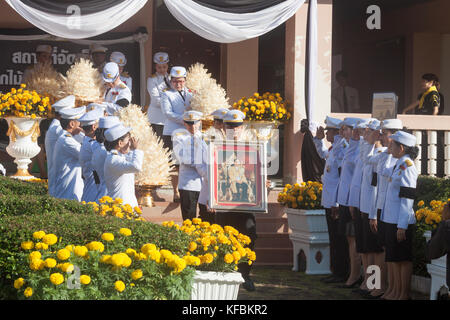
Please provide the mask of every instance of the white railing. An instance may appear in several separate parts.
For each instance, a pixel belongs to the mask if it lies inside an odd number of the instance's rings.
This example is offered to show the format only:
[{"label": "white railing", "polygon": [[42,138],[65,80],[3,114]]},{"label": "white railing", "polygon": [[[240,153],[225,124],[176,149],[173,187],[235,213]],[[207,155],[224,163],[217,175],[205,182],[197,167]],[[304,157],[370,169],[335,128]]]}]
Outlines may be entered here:
[{"label": "white railing", "polygon": [[[433,116],[411,115],[398,115],[398,119],[402,120],[404,126],[413,132],[417,139],[417,145],[420,150],[419,155],[415,161],[415,165],[420,174],[427,174],[431,176],[436,176],[438,172],[442,171],[445,177],[450,178],[450,116]],[[329,116],[341,119],[348,117],[370,118],[372,114],[364,114],[360,113],[356,114],[333,113]],[[438,162],[438,150],[442,150],[443,148],[444,162]],[[427,159],[422,159],[422,150],[425,145],[427,145]],[[422,167],[422,162],[426,160],[426,172],[423,172]],[[426,132],[427,140],[422,139],[423,132]],[[441,141],[438,137],[443,130],[443,138]]]}]

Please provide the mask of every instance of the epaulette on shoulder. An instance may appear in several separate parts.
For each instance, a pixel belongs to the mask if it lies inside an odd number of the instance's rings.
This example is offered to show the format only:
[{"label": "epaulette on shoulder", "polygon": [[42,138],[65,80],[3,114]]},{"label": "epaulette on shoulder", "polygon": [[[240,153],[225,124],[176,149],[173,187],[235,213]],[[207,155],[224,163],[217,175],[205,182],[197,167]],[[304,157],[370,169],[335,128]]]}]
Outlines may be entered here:
[{"label": "epaulette on shoulder", "polygon": [[185,131],[180,131],[182,132],[178,132],[174,135],[177,137],[183,136],[187,134],[189,132]]},{"label": "epaulette on shoulder", "polygon": [[64,137],[72,137],[72,135],[68,133],[64,135],[66,136]]},{"label": "epaulette on shoulder", "polygon": [[154,74],[153,75],[152,73],[151,78],[156,78],[157,77],[156,73]]},{"label": "epaulette on shoulder", "polygon": [[119,86],[119,88],[124,89],[128,87],[124,84],[122,82]]},{"label": "epaulette on shoulder", "polygon": [[407,159],[406,158],[405,162],[407,166],[407,167],[411,167],[413,164],[411,160]]}]

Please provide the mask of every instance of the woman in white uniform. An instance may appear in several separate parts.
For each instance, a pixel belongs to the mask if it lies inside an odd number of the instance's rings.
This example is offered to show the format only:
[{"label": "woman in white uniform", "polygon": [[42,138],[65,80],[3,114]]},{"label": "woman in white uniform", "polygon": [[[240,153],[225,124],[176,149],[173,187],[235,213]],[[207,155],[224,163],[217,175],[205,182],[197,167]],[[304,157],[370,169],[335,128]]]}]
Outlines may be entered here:
[{"label": "woman in white uniform", "polygon": [[170,87],[169,77],[168,73],[168,69],[169,57],[167,53],[163,52],[157,52],[154,56],[153,61],[155,64],[155,68],[156,72],[152,76],[148,78],[147,83],[147,89],[150,96],[150,104],[147,111],[147,116],[153,130],[154,130],[158,137],[162,137],[163,133],[164,123],[166,119],[164,114],[161,109],[161,94],[163,90]]},{"label": "woman in white uniform", "polygon": [[105,183],[107,188],[108,196],[114,199],[119,198],[123,199],[123,204],[129,204],[134,208],[139,206],[135,194],[135,173],[142,171],[143,159],[144,155],[143,151],[138,150],[138,141],[130,135],[131,128],[125,127],[120,123],[105,131],[106,148],[109,152],[106,158],[104,166]]},{"label": "woman in white uniform", "polygon": [[106,105],[106,111],[108,115],[114,115],[118,112],[123,108],[128,106],[131,102],[132,98],[132,94],[130,89],[121,81],[120,76],[119,66],[114,62],[109,62],[104,67],[102,76],[108,91],[105,92],[104,101],[99,102]]},{"label": "woman in white uniform", "polygon": [[122,52],[114,51],[116,52],[112,52],[110,58],[110,62],[115,62],[119,67],[120,78],[123,83],[132,91],[132,77],[127,73],[129,72],[124,72],[124,69],[127,63],[127,60],[125,56]]},{"label": "woman in white uniform", "polygon": [[386,251],[386,262],[392,263],[393,269],[393,277],[394,283],[391,295],[384,298],[391,300],[406,300],[410,298],[410,286],[413,268],[412,260],[413,256],[412,251],[412,244],[416,220],[413,205],[415,197],[418,174],[413,161],[417,157],[419,149],[416,146],[416,140],[415,136],[403,131],[398,131],[390,137],[392,142],[389,147],[393,157],[398,159],[396,164],[389,179],[389,183],[386,195],[386,199],[381,218],[384,223],[384,228]]}]

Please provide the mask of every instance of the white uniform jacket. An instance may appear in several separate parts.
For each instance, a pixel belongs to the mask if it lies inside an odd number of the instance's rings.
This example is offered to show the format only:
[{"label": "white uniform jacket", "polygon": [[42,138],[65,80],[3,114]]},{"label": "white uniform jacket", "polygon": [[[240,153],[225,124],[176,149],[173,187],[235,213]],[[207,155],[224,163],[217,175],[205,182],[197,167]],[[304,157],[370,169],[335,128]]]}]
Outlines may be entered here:
[{"label": "white uniform jacket", "polygon": [[104,100],[105,100],[104,104],[106,105],[106,111],[108,115],[114,115],[118,112],[125,106],[131,103],[132,98],[132,94],[129,88],[121,81],[116,87],[107,90],[105,94]]},{"label": "white uniform jacket", "polygon": [[348,200],[350,191],[350,187],[353,175],[359,154],[359,140],[350,139],[349,146],[345,152],[341,167],[340,179],[339,183],[337,201],[340,205],[344,206],[348,206]]},{"label": "white uniform jacket", "polygon": [[185,88],[180,92],[172,89],[163,91],[161,95],[161,105],[162,111],[166,118],[164,125],[163,135],[171,135],[177,129],[184,128],[183,115],[187,108],[190,108],[190,101],[192,97],[192,94],[190,90]]},{"label": "white uniform jacket", "polygon": [[418,175],[418,173],[413,162],[408,155],[406,155],[399,159],[393,169],[391,177],[389,179],[389,183],[386,195],[386,199],[382,213],[381,220],[387,223],[396,224],[398,228],[407,229],[409,224],[415,224],[416,220],[413,206]]},{"label": "white uniform jacket", "polygon": [[203,144],[201,131],[193,135],[186,130],[184,132],[179,132],[173,137],[174,154],[180,164],[179,171],[178,189],[182,190],[195,191],[200,192],[202,183],[201,177],[195,166],[202,163],[202,144]]},{"label": "white uniform jacket", "polygon": [[55,182],[53,194],[55,198],[69,199],[81,201],[84,184],[82,178],[82,170],[79,161],[79,157],[81,148],[81,144],[76,141],[71,134],[64,130],[63,133],[57,140],[53,153],[53,161]]},{"label": "white uniform jacket", "polygon": [[63,130],[58,119],[54,119],[50,125],[46,134],[45,139],[45,146],[47,162],[48,180],[48,191],[50,195],[54,196],[54,189],[55,179],[54,175],[53,152],[57,141],[59,137],[63,134]]},{"label": "white uniform jacket", "polygon": [[364,141],[363,137],[360,137],[359,152],[356,163],[352,179],[350,186],[350,191],[349,196],[348,205],[360,209],[360,199],[361,185],[363,172],[364,161],[363,163],[362,155],[364,152],[365,148],[368,148],[368,144]]},{"label": "white uniform jacket", "polygon": [[107,195],[107,190],[105,182],[104,171],[104,166],[106,158],[108,153],[106,149],[103,144],[98,143],[93,146],[93,150],[92,163],[93,168],[97,173],[100,183],[98,187],[98,191],[95,202]]},{"label": "white uniform jacket", "polygon": [[83,192],[82,201],[91,202],[96,201],[97,197],[99,184],[98,177],[97,173],[94,174],[94,170],[92,161],[93,157],[93,150],[95,145],[98,144],[95,139],[85,136],[81,148],[80,155],[79,159],[82,170],[82,175],[84,182],[84,187]]},{"label": "white uniform jacket", "polygon": [[166,118],[164,114],[161,109],[161,94],[167,87],[165,80],[169,83],[168,76],[167,74],[163,76],[156,73],[149,77],[147,81],[147,90],[150,96],[150,104],[147,113],[148,118],[150,123],[160,125],[164,125]]},{"label": "white uniform jacket", "polygon": [[135,173],[142,171],[143,159],[144,155],[143,151],[139,150],[130,151],[129,155],[120,154],[117,150],[112,150],[106,157],[104,165],[104,170],[105,182],[109,196],[114,199],[119,198],[123,199],[123,204],[130,204],[133,208],[139,205],[138,204],[135,194]]},{"label": "white uniform jacket", "polygon": [[377,193],[376,206],[372,212],[369,216],[370,219],[377,219],[377,209],[383,209],[386,198],[386,194],[389,182],[390,174],[398,159],[395,158],[385,150],[385,151],[380,154],[378,164],[376,169],[377,175]]}]

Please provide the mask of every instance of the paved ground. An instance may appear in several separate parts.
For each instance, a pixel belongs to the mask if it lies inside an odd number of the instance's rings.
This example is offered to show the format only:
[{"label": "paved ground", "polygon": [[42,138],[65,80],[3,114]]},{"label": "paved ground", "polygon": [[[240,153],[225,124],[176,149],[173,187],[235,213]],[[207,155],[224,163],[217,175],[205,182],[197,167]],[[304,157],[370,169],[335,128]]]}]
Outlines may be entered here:
[{"label": "paved ground", "polygon": [[[238,296],[238,300],[359,300],[363,299],[360,295],[352,292],[352,289],[346,289],[338,288],[338,284],[326,284],[319,280],[325,276],[318,276],[306,275],[305,273],[292,271],[291,267],[279,266],[254,266],[251,275],[255,283],[256,290],[250,293],[241,287]],[[412,298],[415,300],[428,300],[428,297],[414,292]]]}]

